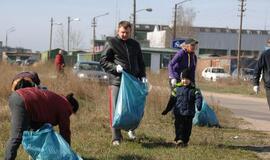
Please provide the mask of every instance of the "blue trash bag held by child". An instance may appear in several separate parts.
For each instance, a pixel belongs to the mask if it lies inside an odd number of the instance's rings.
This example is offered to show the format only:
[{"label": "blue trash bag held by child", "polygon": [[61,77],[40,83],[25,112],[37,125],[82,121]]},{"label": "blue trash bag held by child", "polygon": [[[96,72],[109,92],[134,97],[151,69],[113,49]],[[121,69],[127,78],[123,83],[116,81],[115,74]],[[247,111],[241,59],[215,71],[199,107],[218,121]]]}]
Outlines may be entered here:
[{"label": "blue trash bag held by child", "polygon": [[219,126],[219,122],[215,113],[209,106],[205,100],[204,98],[203,101],[201,112],[200,110],[199,112],[196,108],[196,111],[195,115],[193,119],[193,123],[194,125],[203,126],[208,126],[210,127],[215,126]]},{"label": "blue trash bag held by child", "polygon": [[23,138],[22,143],[23,147],[33,160],[81,160],[83,159],[74,152],[72,150],[69,145],[58,133],[54,131],[51,124],[45,123],[41,128],[36,131],[24,131],[23,134]]},{"label": "blue trash bag held by child", "polygon": [[112,125],[114,128],[128,130],[132,130],[137,128],[143,116],[144,112],[145,103],[147,94],[148,94],[148,89],[147,84],[142,82],[133,76],[127,73],[128,72],[123,72],[122,74],[120,87],[119,90],[117,101],[114,113],[113,121]]}]

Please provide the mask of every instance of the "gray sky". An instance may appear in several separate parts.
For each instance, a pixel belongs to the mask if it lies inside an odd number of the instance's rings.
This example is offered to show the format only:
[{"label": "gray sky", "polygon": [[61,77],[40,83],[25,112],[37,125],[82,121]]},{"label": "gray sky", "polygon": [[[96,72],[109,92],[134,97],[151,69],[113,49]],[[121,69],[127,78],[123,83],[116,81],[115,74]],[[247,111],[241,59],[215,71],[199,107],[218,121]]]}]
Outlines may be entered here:
[{"label": "gray sky", "polygon": [[[14,26],[16,29],[14,32],[8,33],[8,45],[14,47],[22,47],[40,51],[47,50],[49,46],[50,18],[53,17],[55,21],[63,23],[63,26],[54,26],[54,33],[53,48],[58,47],[56,32],[62,28],[66,37],[67,34],[67,17],[78,18],[82,20],[70,22],[72,31],[80,32],[83,39],[81,49],[89,49],[92,36],[91,22],[93,17],[104,13],[109,12],[109,15],[97,18],[97,37],[99,38],[103,35],[113,35],[115,27],[118,21],[123,20],[129,20],[132,10],[133,0],[0,0],[0,40],[5,44],[6,30]],[[237,0],[192,0],[183,4],[184,8],[194,8],[196,15],[194,26],[220,27],[239,28],[239,6],[240,2]],[[137,0],[137,10],[145,8],[152,8],[153,12],[147,12],[143,11],[137,13],[137,23],[158,24],[172,24],[174,4],[183,0]],[[247,0],[246,5],[246,9],[243,25],[244,29],[266,29],[270,30],[270,0]]]}]

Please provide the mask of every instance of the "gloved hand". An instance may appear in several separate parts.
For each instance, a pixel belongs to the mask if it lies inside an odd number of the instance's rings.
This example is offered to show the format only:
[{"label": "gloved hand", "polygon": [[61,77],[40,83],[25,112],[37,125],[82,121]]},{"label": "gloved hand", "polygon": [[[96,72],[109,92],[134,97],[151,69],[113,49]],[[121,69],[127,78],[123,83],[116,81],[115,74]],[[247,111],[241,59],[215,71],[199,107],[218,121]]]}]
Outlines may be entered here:
[{"label": "gloved hand", "polygon": [[123,67],[122,66],[118,64],[116,67],[117,74],[118,73],[122,73],[123,69]]},{"label": "gloved hand", "polygon": [[173,88],[176,84],[177,80],[175,79],[171,79],[171,84]]},{"label": "gloved hand", "polygon": [[254,85],[253,90],[257,95],[260,89],[259,86],[255,86]]},{"label": "gloved hand", "polygon": [[148,81],[149,80],[145,77],[142,77],[141,80],[143,83],[147,83]]},{"label": "gloved hand", "polygon": [[167,114],[167,111],[165,110],[160,114],[165,115]]}]

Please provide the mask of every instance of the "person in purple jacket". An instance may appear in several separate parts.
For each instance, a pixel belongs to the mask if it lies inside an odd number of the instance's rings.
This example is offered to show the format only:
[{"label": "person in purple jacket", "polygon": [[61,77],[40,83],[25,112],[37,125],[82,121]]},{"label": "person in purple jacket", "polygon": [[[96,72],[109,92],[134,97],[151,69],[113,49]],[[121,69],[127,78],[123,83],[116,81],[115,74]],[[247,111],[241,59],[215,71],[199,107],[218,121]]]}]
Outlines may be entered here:
[{"label": "person in purple jacket", "polygon": [[180,76],[182,71],[185,69],[189,68],[191,72],[191,79],[190,79],[193,84],[195,84],[195,73],[197,61],[197,56],[195,55],[195,51],[197,47],[198,41],[194,40],[196,39],[189,38],[185,40],[185,41],[181,46],[182,48],[177,52],[173,58],[169,63],[168,67],[169,71],[169,79],[170,87],[172,88],[174,87],[176,83],[181,81]]}]

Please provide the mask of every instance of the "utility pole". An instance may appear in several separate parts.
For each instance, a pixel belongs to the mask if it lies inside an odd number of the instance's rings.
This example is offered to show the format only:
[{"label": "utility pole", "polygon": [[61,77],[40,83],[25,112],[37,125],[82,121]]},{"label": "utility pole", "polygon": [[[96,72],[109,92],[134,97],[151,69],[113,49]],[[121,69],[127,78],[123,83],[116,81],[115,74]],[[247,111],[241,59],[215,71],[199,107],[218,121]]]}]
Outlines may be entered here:
[{"label": "utility pole", "polygon": [[133,30],[132,38],[135,39],[136,37],[136,0],[133,0],[133,21],[132,32]]},{"label": "utility pole", "polygon": [[93,38],[92,47],[93,55],[95,55],[95,48],[96,34],[96,29],[95,31],[96,25],[96,17],[94,17],[92,22],[93,32]]},{"label": "utility pole", "polygon": [[49,50],[48,59],[49,61],[51,54],[52,42],[52,38],[53,24],[53,19],[51,16],[51,20],[50,23],[51,21],[50,28],[50,39]]},{"label": "utility pole", "polygon": [[78,18],[71,18],[69,15],[68,18],[68,35],[67,40],[68,38],[67,43],[67,51],[69,55],[70,47],[70,23],[73,21],[80,21],[80,19]]},{"label": "utility pole", "polygon": [[237,78],[239,81],[240,75],[240,67],[241,67],[240,65],[241,61],[240,57],[241,59],[241,51],[242,35],[242,28],[243,16],[243,12],[246,10],[244,9],[245,3],[244,5],[245,0],[239,0],[241,4],[240,5],[240,24],[239,33],[238,44],[238,48],[237,63]]},{"label": "utility pole", "polygon": [[192,0],[186,0],[182,1],[178,3],[175,4],[174,11],[174,16],[173,31],[173,39],[174,41],[176,37],[176,33],[177,21],[177,11],[178,5],[180,5],[186,2],[190,1]]},{"label": "utility pole", "polygon": [[93,57],[94,60],[95,56],[95,52],[96,52],[95,48],[96,44],[95,46],[96,37],[96,33],[97,21],[96,22],[97,18],[108,15],[110,13],[108,12],[100,15],[96,15],[98,16],[93,17],[92,23],[93,31],[93,40],[92,45]]},{"label": "utility pole", "polygon": [[70,38],[69,40],[70,36],[70,27],[71,17],[68,16],[68,29],[67,33],[68,31],[67,35],[68,33],[67,38],[67,51],[69,55],[69,48]]},{"label": "utility pole", "polygon": [[175,40],[176,36],[176,25],[177,11],[177,4],[175,4],[174,17],[173,31],[173,40]]},{"label": "utility pole", "polygon": [[6,47],[5,47],[7,50],[8,46],[8,34],[15,31],[15,27],[14,26],[6,30],[6,37],[5,42],[6,40],[5,44],[6,42]]}]

